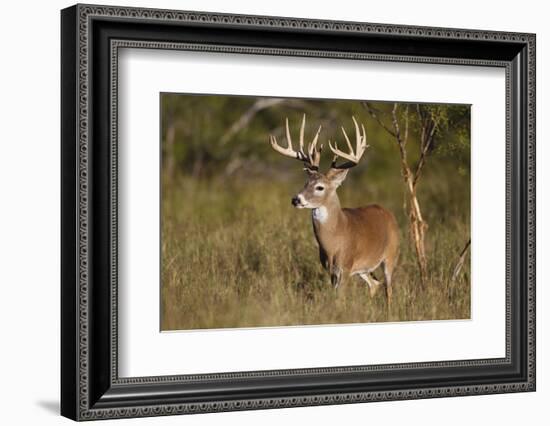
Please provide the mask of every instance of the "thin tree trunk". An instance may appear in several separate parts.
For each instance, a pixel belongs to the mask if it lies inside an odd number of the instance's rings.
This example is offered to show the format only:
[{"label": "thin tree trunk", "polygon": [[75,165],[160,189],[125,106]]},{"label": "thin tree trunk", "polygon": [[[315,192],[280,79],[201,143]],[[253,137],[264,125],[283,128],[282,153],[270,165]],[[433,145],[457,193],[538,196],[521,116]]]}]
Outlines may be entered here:
[{"label": "thin tree trunk", "polygon": [[427,226],[423,218],[418,200],[416,194],[416,174],[413,174],[409,166],[407,156],[406,145],[408,140],[409,128],[408,105],[405,114],[405,127],[403,135],[401,132],[397,112],[398,104],[395,102],[392,112],[392,122],[398,144],[401,160],[402,172],[406,186],[410,205],[409,210],[409,228],[415,249],[422,287],[427,285],[427,260],[425,246],[425,233]]},{"label": "thin tree trunk", "polygon": [[425,238],[427,227],[427,223],[424,221],[418,200],[416,194],[416,188],[412,181],[413,179],[410,170],[407,165],[406,171],[407,177],[407,189],[410,206],[409,207],[409,225],[411,237],[414,245],[422,285],[425,286],[427,283],[427,259],[425,245]]},{"label": "thin tree trunk", "polygon": [[421,283],[424,288],[427,284],[427,258],[425,244],[426,229],[429,227],[423,218],[419,202],[416,193],[416,189],[420,173],[425,163],[427,151],[432,141],[435,129],[436,123],[433,123],[433,128],[429,129],[425,127],[427,122],[421,122],[422,127],[421,132],[421,156],[419,164],[414,174],[408,163],[406,145],[408,140],[409,130],[409,115],[408,106],[406,107],[405,116],[405,126],[402,133],[397,115],[398,103],[394,104],[391,114],[393,130],[384,123],[378,116],[377,112],[371,108],[367,102],[363,103],[369,113],[381,126],[385,130],[396,139],[399,150],[401,162],[401,170],[405,185],[405,193],[408,200],[408,213],[410,237],[414,246]]},{"label": "thin tree trunk", "polygon": [[411,197],[412,204],[418,207],[411,207],[411,218],[410,223],[413,230],[413,235],[418,265],[421,277],[421,282],[424,287],[427,283],[427,259],[425,247],[425,237],[427,226],[426,222],[423,219],[420,210],[418,206],[418,202],[414,193]]}]

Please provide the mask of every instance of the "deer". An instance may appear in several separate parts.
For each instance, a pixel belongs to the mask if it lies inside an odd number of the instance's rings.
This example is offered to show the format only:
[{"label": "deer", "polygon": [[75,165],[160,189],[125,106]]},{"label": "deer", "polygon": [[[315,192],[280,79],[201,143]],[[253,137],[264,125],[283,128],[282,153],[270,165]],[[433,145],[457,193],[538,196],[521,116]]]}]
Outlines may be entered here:
[{"label": "deer", "polygon": [[299,132],[299,148],[294,150],[287,117],[285,121],[287,147],[281,146],[274,135],[269,135],[269,142],[272,148],[281,155],[301,161],[307,176],[304,188],[291,199],[291,205],[298,209],[310,209],[315,238],[319,248],[319,257],[323,268],[329,272],[332,286],[336,289],[351,276],[358,276],[368,285],[370,297],[374,296],[382,284],[373,273],[380,265],[383,269],[387,306],[390,307],[392,296],[392,277],[399,254],[399,229],[394,214],[376,203],[354,208],[342,208],[336,191],[344,181],[350,169],[357,165],[368,147],[367,136],[364,125],[359,126],[357,120],[352,116],[355,129],[355,150],[343,126],[341,128],[349,152],[340,151],[336,139],[333,144],[329,138],[328,145],[334,156],[329,170],[324,174],[319,171],[319,167],[323,145],[317,146],[322,126],[318,128],[311,142],[304,150],[304,138],[306,117],[304,113]]}]

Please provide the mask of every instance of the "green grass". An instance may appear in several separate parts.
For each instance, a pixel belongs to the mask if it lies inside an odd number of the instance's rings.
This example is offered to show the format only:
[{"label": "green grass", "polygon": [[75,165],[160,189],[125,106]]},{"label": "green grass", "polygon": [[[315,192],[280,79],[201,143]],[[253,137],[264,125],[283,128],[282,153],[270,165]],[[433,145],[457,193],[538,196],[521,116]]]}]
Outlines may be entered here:
[{"label": "green grass", "polygon": [[450,278],[459,253],[470,235],[469,181],[458,175],[436,170],[419,184],[421,204],[428,224],[427,247],[429,258],[429,283],[421,289],[416,261],[409,242],[401,181],[398,175],[388,178],[383,185],[371,185],[366,177],[350,176],[339,191],[342,205],[353,207],[376,202],[392,210],[397,216],[401,232],[401,255],[393,279],[393,304],[388,313],[383,290],[372,299],[363,280],[353,278],[336,290],[331,287],[328,274],[320,264],[309,211],[292,209],[289,198],[303,186],[303,177],[297,173],[293,178],[244,177],[197,179],[181,176],[173,180],[163,179],[162,196],[162,239],[161,326],[163,330],[375,322],[461,319],[470,318],[470,282],[469,259],[465,264],[460,277],[453,283]]}]

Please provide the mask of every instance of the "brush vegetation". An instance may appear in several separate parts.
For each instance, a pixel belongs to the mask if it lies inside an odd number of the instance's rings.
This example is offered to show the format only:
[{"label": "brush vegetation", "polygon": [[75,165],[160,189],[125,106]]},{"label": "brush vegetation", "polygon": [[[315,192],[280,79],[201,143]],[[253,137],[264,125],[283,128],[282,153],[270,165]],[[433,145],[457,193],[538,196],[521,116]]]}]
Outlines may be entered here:
[{"label": "brush vegetation", "polygon": [[[262,112],[247,127],[225,143],[223,147],[244,144],[243,131],[249,144],[240,149],[234,147],[217,156],[206,153],[218,142],[221,134],[254,102],[253,98],[239,108],[225,109],[235,115],[204,140],[205,153],[186,151],[167,140],[171,124],[175,141],[184,141],[186,132],[194,133],[193,126],[206,126],[185,115],[209,104],[216,105],[220,97],[166,96],[163,100],[163,153],[161,219],[161,329],[166,330],[356,323],[394,321],[465,319],[470,317],[470,278],[469,257],[456,281],[451,279],[460,252],[470,237],[470,198],[469,139],[449,125],[448,139],[455,142],[436,146],[426,165],[418,193],[427,224],[428,282],[422,287],[414,249],[410,242],[408,217],[404,204],[404,189],[395,142],[388,139],[354,102],[351,107],[337,106],[338,118],[330,118],[333,122],[348,124],[352,112],[368,126],[370,147],[365,155],[367,161],[352,170],[338,192],[343,207],[353,207],[376,203],[393,211],[399,223],[401,235],[400,254],[393,278],[393,297],[391,311],[387,307],[383,289],[373,297],[369,296],[368,287],[361,279],[353,277],[334,290],[330,284],[329,274],[321,266],[312,227],[310,211],[293,209],[290,199],[303,185],[305,178],[298,162],[285,159],[269,151],[266,137],[272,130],[281,131],[283,116],[299,117],[300,111],[285,111],[282,105]],[[317,123],[307,112],[312,132]],[[315,103],[309,110],[325,111]],[[193,108],[185,109],[186,102],[194,102]],[[384,280],[381,271],[376,271],[377,278]],[[294,118],[295,130],[300,118]],[[411,142],[411,157],[415,143]]]}]

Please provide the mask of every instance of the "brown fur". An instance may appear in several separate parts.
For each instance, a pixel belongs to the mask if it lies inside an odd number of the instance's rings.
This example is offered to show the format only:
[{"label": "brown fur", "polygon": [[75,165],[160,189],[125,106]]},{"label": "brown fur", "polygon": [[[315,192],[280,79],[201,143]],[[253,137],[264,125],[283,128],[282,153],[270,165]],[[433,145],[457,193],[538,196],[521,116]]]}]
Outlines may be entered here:
[{"label": "brown fur", "polygon": [[391,277],[397,260],[399,248],[399,232],[395,217],[391,212],[376,204],[355,208],[341,208],[336,190],[346,177],[347,169],[331,169],[324,175],[316,171],[307,170],[309,177],[302,191],[294,198],[296,207],[314,209],[312,217],[315,236],[319,246],[321,263],[330,272],[332,284],[336,287],[349,276],[359,274],[368,284],[373,295],[380,284],[371,274],[380,264],[383,268],[386,281],[386,295],[389,303],[391,299],[392,289]]}]

